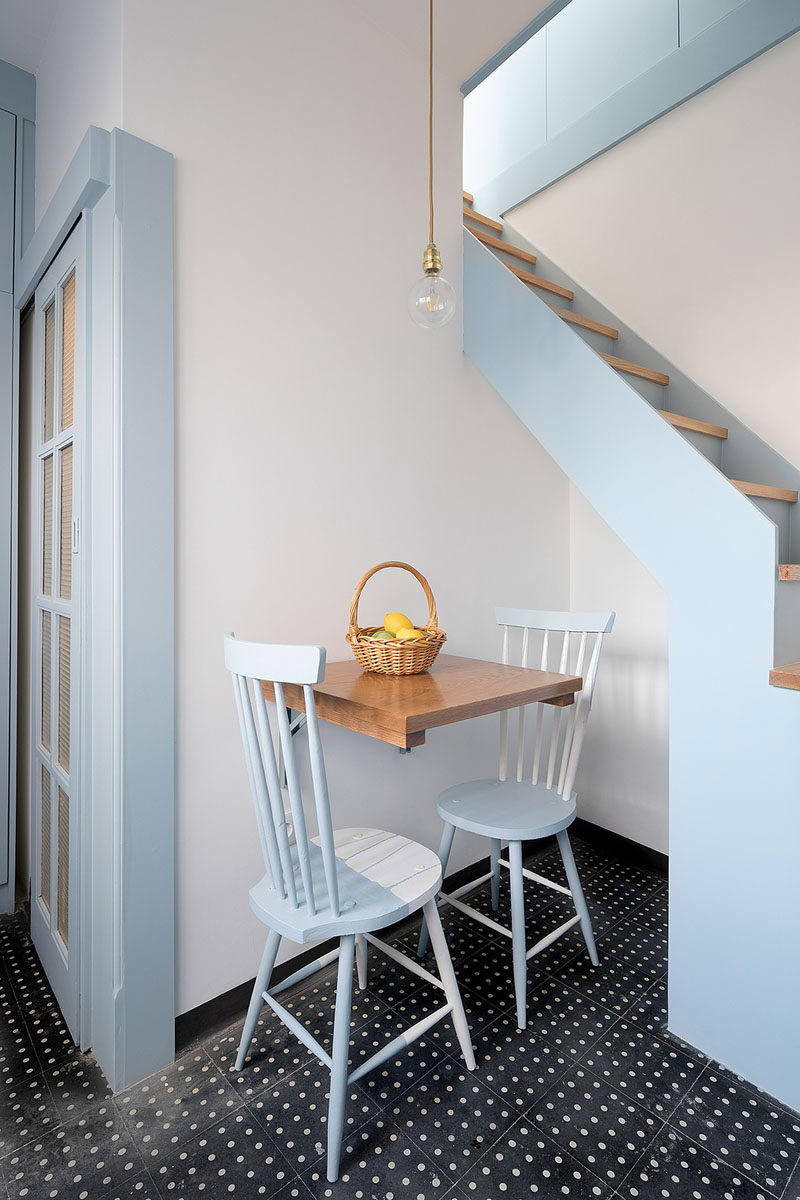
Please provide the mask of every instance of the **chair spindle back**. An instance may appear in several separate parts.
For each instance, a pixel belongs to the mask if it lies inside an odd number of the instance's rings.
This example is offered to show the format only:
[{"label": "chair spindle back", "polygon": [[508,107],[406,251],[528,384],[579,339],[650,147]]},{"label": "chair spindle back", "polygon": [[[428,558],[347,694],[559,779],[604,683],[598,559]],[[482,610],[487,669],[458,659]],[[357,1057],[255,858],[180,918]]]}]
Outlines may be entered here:
[{"label": "chair spindle back", "polygon": [[[507,665],[515,661],[523,667],[537,667],[541,670],[583,676],[583,689],[575,696],[575,703],[565,708],[542,703],[535,704],[536,712],[530,779],[535,785],[542,779],[548,789],[555,787],[557,794],[567,797],[571,795],[590,712],[604,634],[611,630],[616,613],[559,612],[498,608],[495,616],[502,631],[502,662]],[[520,707],[516,723],[516,779],[521,783],[526,776],[526,707]],[[509,771],[509,712],[501,712],[499,778],[506,781]]]},{"label": "chair spindle back", "polygon": [[[325,676],[325,651],[324,647],[275,645],[243,642],[228,633],[224,639],[225,665],[231,673],[249,779],[264,862],[277,894],[294,908],[306,905],[312,915],[329,907],[334,916],[340,915],[337,869],[328,788],[313,689]],[[302,685],[307,722],[309,756],[319,838],[319,849],[309,841],[295,748],[284,691],[284,684]],[[289,815],[286,810],[263,688],[263,682],[272,683],[289,803]],[[322,878],[313,868],[321,852]],[[294,838],[289,835],[286,815],[290,816]]]}]

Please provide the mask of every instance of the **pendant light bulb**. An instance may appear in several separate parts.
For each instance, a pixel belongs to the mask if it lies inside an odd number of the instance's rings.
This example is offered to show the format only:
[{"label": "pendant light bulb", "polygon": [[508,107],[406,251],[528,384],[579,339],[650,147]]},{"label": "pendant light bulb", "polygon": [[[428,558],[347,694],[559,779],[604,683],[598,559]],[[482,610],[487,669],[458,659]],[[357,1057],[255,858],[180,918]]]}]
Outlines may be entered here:
[{"label": "pendant light bulb", "polygon": [[441,255],[432,241],[427,247],[423,261],[424,276],[415,283],[409,294],[408,301],[409,314],[418,326],[424,329],[434,329],[442,327],[452,319],[456,305],[456,296],[454,288],[441,274],[442,264]]},{"label": "pendant light bulb", "polygon": [[434,240],[433,159],[433,0],[429,0],[429,110],[428,114],[429,186],[428,190],[429,206],[429,241],[423,259],[423,277],[414,284],[408,296],[408,309],[411,317],[418,326],[425,329],[437,329],[448,323],[454,315],[456,306],[456,294],[454,288],[442,275],[442,259]]}]

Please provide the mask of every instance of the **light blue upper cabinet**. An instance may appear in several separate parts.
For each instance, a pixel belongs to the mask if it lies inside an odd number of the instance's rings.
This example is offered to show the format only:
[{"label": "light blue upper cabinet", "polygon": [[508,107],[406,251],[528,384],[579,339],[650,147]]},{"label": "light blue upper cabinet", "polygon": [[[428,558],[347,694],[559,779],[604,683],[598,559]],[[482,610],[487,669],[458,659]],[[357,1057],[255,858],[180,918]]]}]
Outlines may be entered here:
[{"label": "light blue upper cabinet", "polygon": [[475,191],[508,167],[543,144],[546,138],[546,100],[545,29],[527,42],[466,97],[464,103],[464,186],[471,191]]},{"label": "light blue upper cabinet", "polygon": [[[547,50],[547,137],[552,138],[678,48],[678,0],[607,0],[602,4],[594,0],[573,0],[546,26]],[[716,0],[704,0],[710,5]]]},{"label": "light blue upper cabinet", "polygon": [[15,139],[16,117],[4,110],[0,109],[0,291],[13,293],[14,241],[15,151]]},{"label": "light blue upper cabinet", "polygon": [[680,29],[680,42],[682,46],[724,17],[744,4],[747,0],[679,0]]}]

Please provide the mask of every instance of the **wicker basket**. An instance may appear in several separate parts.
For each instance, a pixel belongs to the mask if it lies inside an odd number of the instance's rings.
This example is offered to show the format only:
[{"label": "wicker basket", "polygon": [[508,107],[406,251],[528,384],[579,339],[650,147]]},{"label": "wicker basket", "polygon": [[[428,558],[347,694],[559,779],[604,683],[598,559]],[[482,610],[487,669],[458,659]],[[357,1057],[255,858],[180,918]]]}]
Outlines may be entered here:
[{"label": "wicker basket", "polygon": [[[363,668],[369,671],[398,676],[424,673],[431,667],[446,639],[446,634],[438,628],[436,604],[430,586],[422,574],[409,564],[393,561],[382,563],[374,567],[363,576],[355,590],[351,604],[348,633],[346,637],[356,659]],[[429,614],[423,638],[406,641],[393,639],[380,640],[372,636],[384,627],[376,626],[361,628],[358,624],[358,604],[364,586],[376,572],[389,567],[401,568],[410,572],[420,582],[428,602]]]}]

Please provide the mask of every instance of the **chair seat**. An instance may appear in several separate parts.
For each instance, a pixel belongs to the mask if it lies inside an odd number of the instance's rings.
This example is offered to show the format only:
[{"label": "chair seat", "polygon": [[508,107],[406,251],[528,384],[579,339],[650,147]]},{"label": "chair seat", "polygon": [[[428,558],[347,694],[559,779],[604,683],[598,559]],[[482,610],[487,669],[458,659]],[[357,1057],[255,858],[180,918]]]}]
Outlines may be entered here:
[{"label": "chair seat", "polygon": [[437,809],[442,819],[459,828],[490,838],[512,841],[538,839],[554,834],[568,827],[576,817],[576,793],[568,799],[560,797],[554,788],[548,789],[544,783],[535,783],[486,779],[472,781],[456,785],[443,792],[438,798]]},{"label": "chair seat", "polygon": [[[312,880],[318,912],[313,916],[299,893],[300,907],[296,908],[278,895],[268,874],[250,890],[250,906],[262,921],[283,936],[300,943],[332,936],[338,937],[381,929],[419,909],[440,890],[442,875],[441,862],[434,851],[403,836],[376,829],[356,827],[333,831],[341,916],[335,917],[328,901],[322,855],[318,837],[309,841],[309,849]],[[291,847],[296,866],[297,847]]]}]

